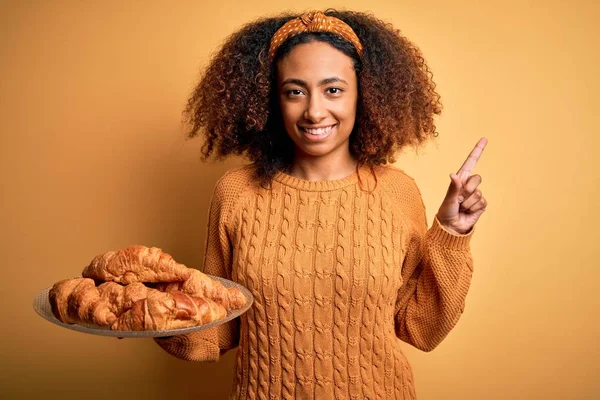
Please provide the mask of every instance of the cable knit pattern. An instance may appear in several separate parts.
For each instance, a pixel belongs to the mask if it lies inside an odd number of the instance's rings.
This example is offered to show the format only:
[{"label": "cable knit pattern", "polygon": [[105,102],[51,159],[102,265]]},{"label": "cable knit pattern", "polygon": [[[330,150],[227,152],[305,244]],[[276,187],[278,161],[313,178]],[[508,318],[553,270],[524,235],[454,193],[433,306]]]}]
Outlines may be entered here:
[{"label": "cable knit pattern", "polygon": [[183,359],[195,361],[215,361],[222,352],[239,345],[231,399],[416,399],[412,370],[399,346],[401,340],[425,351],[434,349],[453,328],[463,311],[473,269],[469,246],[472,233],[458,236],[444,230],[436,219],[428,230],[421,195],[413,180],[401,171],[391,167],[376,167],[377,182],[366,168],[341,180],[312,182],[278,172],[270,188],[263,188],[254,181],[251,166],[231,170],[217,183],[210,211],[204,271],[236,281],[247,287],[256,299],[253,307],[236,321],[189,335],[155,340],[168,352]]}]

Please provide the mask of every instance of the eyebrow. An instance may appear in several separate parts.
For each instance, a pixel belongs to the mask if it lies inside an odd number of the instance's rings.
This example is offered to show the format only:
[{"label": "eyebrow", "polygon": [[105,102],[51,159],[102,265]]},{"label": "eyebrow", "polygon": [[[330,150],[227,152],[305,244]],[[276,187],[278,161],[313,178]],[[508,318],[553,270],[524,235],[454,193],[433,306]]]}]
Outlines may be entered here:
[{"label": "eyebrow", "polygon": [[[339,82],[348,85],[348,83],[344,80],[338,77],[329,77],[319,81],[318,86],[321,86],[333,83],[337,83]],[[306,82],[300,79],[294,78],[289,78],[282,82],[282,86],[288,84],[295,84],[300,86],[307,87],[308,86]]]}]

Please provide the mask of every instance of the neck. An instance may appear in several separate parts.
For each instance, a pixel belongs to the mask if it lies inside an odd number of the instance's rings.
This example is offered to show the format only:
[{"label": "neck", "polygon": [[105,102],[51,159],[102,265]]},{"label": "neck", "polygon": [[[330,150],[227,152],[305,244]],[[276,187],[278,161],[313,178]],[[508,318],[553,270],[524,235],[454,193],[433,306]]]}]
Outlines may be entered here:
[{"label": "neck", "polygon": [[297,154],[291,167],[290,174],[294,177],[310,181],[317,181],[336,180],[345,178],[354,173],[357,167],[357,161],[349,155],[346,157],[336,157],[336,159],[326,158],[326,159],[315,157],[304,157]]}]

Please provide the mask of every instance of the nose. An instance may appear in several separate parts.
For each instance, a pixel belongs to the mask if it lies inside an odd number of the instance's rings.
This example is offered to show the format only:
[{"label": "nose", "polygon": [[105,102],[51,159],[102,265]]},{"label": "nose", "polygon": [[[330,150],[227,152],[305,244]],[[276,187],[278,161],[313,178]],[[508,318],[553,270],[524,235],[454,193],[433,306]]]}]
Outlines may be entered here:
[{"label": "nose", "polygon": [[325,114],[325,110],[324,105],[322,100],[319,96],[311,95],[308,100],[308,102],[304,114],[304,118],[313,122],[318,122],[324,118]]}]

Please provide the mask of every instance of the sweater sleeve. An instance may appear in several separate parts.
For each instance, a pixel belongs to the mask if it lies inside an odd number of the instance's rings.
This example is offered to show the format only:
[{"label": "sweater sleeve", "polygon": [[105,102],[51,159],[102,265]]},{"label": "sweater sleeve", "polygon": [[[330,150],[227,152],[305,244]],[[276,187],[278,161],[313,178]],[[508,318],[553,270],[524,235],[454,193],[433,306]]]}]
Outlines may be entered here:
[{"label": "sweater sleeve", "polygon": [[464,235],[453,234],[443,228],[436,217],[428,231],[425,210],[420,192],[412,180],[405,197],[413,200],[406,206],[407,227],[408,231],[404,245],[406,251],[402,267],[403,284],[399,290],[396,304],[395,327],[397,336],[402,340],[424,351],[431,351],[448,335],[458,321],[464,309],[465,301],[472,277],[473,265],[469,245],[473,230]]},{"label": "sweater sleeve", "polygon": [[[223,277],[231,280],[232,246],[227,226],[236,193],[235,187],[229,184],[225,175],[216,185],[211,202],[209,214],[206,247],[202,272],[208,274]],[[163,349],[175,357],[188,361],[195,361],[216,362],[223,353],[237,346],[239,338],[239,318],[209,329],[195,332],[189,334],[155,339],[156,343]]]}]

